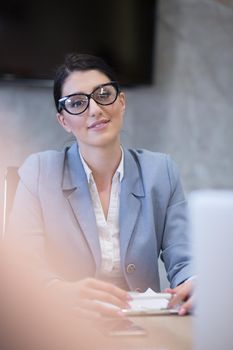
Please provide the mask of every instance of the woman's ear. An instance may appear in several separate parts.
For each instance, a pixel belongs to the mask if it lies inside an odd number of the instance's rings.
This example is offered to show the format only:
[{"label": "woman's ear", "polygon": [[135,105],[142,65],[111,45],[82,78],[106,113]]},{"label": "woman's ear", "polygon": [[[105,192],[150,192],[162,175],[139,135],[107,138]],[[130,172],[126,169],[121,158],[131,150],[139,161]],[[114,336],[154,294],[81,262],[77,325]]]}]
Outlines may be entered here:
[{"label": "woman's ear", "polygon": [[119,95],[119,100],[121,104],[122,108],[122,111],[125,112],[125,109],[126,101],[124,92],[120,92]]},{"label": "woman's ear", "polygon": [[69,124],[68,124],[66,119],[63,114],[59,113],[57,113],[56,116],[59,123],[66,131],[66,132],[70,133],[72,132],[70,127]]}]

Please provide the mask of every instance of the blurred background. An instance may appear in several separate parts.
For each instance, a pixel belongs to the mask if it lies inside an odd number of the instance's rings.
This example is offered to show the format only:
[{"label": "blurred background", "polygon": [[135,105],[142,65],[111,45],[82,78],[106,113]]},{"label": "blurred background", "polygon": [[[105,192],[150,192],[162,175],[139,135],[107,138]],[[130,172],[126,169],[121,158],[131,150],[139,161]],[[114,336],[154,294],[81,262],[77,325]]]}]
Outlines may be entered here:
[{"label": "blurred background", "polygon": [[0,224],[2,228],[3,192],[4,174],[7,166],[19,166],[29,154],[48,149],[62,149],[69,140],[69,135],[65,133],[57,123],[52,94],[52,76],[57,64],[63,61],[64,53],[71,51],[87,52],[101,55],[115,68],[127,96],[127,106],[122,141],[127,147],[144,148],[154,151],[169,153],[178,165],[183,181],[184,188],[187,194],[194,189],[207,188],[233,189],[233,0],[117,0],[107,6],[107,1],[84,2],[76,0],[72,6],[72,1],[62,6],[49,5],[49,1],[30,4],[30,1],[9,1],[1,8],[0,19],[0,150]]}]

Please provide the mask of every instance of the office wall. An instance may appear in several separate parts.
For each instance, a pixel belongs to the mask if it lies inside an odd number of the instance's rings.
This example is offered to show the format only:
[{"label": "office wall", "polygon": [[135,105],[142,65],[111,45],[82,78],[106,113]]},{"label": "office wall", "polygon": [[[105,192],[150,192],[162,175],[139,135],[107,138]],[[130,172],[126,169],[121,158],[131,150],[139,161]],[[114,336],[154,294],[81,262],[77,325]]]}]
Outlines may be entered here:
[{"label": "office wall", "polygon": [[193,189],[209,187],[222,188],[233,188],[233,182],[233,61],[233,1],[193,0],[161,0],[160,5],[160,13],[159,34],[157,52],[158,58],[155,76],[155,86],[150,89],[139,89],[134,92],[130,92],[131,107],[129,113],[130,142],[135,146],[144,147],[170,153],[178,163],[183,177],[185,189],[189,191]]},{"label": "office wall", "polygon": [[[127,109],[122,137],[124,143],[129,146],[169,153],[178,164],[186,192],[199,188],[211,187],[218,188],[233,188],[233,110],[232,105],[233,89],[233,5],[231,0],[161,0],[159,10],[159,25],[155,56],[154,86],[140,87],[127,91]],[[53,104],[51,87],[1,82],[0,87],[0,192],[2,198],[4,169],[9,165],[19,165],[28,154],[50,148],[61,149],[69,137],[57,124]],[[2,212],[2,199],[0,209]]]}]

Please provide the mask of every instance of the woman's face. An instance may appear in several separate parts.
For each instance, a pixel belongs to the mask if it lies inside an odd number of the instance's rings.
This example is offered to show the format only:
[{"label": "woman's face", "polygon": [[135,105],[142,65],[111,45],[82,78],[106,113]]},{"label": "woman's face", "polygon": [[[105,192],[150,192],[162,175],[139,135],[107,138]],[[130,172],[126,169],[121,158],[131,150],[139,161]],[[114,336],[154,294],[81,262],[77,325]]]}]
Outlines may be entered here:
[{"label": "woman's face", "polygon": [[[115,102],[109,105],[99,105],[91,98],[89,103],[89,107],[81,114],[77,115],[72,115],[63,109],[57,116],[59,122],[67,132],[71,132],[76,138],[81,149],[87,147],[106,147],[119,141],[119,134],[122,127],[125,108],[125,95],[121,91]],[[71,73],[64,83],[62,91],[62,96],[66,96],[75,93],[81,93],[90,94],[98,86],[110,82],[110,79],[104,74],[96,70],[90,70],[88,71],[76,71]]]}]

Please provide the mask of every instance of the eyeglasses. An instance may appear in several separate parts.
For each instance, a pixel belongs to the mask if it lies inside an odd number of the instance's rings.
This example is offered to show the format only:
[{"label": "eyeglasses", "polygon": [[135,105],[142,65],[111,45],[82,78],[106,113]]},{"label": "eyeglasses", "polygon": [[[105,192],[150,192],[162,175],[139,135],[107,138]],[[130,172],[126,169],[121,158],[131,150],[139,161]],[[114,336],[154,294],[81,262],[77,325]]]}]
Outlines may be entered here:
[{"label": "eyeglasses", "polygon": [[60,113],[63,109],[70,114],[74,115],[78,115],[84,112],[89,106],[91,97],[97,104],[102,105],[108,105],[113,104],[116,100],[120,91],[117,83],[113,81],[108,83],[102,84],[98,86],[93,90],[91,94],[77,93],[66,96],[59,99],[58,103],[58,109]]}]

